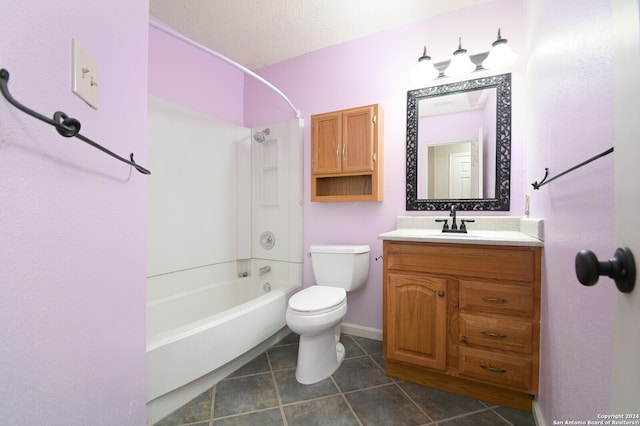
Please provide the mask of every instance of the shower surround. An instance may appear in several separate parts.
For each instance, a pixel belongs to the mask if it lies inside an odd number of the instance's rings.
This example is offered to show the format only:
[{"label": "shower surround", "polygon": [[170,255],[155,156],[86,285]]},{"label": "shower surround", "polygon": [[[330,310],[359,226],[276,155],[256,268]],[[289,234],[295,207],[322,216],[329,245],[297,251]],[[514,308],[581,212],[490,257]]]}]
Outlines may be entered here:
[{"label": "shower surround", "polygon": [[148,423],[153,423],[217,382],[287,333],[284,317],[288,299],[302,284],[302,141],[303,121],[298,119],[269,125],[269,136],[261,126],[262,137],[254,138],[250,129],[210,117],[156,97],[149,96],[149,161],[154,173],[149,182],[149,244],[147,310],[147,399]]}]

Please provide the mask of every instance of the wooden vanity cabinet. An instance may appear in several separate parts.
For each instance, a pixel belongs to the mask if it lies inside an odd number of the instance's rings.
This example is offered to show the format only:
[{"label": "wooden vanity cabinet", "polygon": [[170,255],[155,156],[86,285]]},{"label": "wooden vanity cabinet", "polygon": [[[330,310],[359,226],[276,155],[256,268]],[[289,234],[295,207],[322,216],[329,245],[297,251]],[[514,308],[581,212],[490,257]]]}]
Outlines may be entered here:
[{"label": "wooden vanity cabinet", "polygon": [[387,291],[386,296],[389,320],[387,332],[386,346],[390,357],[397,360],[442,371],[446,369],[446,349],[447,309],[445,295],[447,291],[447,283],[446,279],[400,273],[388,273],[387,278]]},{"label": "wooden vanity cabinet", "polygon": [[538,392],[541,247],[409,242],[384,240],[383,333],[383,352],[386,362],[386,371],[389,376],[506,406],[531,411],[532,396]]},{"label": "wooden vanity cabinet", "polygon": [[383,201],[383,188],[382,181],[383,173],[382,158],[383,136],[383,109],[378,105],[370,105],[361,107],[315,115],[311,115],[311,201]]}]

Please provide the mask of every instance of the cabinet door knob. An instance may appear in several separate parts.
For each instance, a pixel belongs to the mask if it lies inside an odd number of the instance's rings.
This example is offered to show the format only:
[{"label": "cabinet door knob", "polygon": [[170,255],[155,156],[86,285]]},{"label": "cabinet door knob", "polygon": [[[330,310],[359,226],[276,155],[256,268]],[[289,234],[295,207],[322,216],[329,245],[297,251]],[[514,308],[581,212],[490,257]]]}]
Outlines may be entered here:
[{"label": "cabinet door knob", "polygon": [[618,290],[625,293],[631,292],[634,288],[636,271],[634,257],[630,249],[624,247],[616,250],[613,258],[607,261],[599,261],[596,255],[591,250],[582,250],[576,255],[575,262],[575,269],[578,280],[585,286],[591,286],[597,283],[599,276],[604,275],[614,279]]},{"label": "cabinet door knob", "polygon": [[438,293],[437,293],[439,297],[443,297],[445,296],[445,292],[441,290],[442,291],[438,291]]}]

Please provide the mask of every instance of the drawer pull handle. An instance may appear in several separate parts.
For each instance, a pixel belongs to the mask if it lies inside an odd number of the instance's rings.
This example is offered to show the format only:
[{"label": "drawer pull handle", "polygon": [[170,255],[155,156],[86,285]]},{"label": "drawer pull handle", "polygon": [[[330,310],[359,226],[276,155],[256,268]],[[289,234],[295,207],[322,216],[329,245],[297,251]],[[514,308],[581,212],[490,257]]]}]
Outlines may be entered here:
[{"label": "drawer pull handle", "polygon": [[508,300],[503,298],[497,298],[485,296],[486,297],[482,297],[482,301],[483,300],[489,303],[501,304],[508,303]]},{"label": "drawer pull handle", "polygon": [[507,336],[506,334],[490,332],[490,331],[483,330],[479,332],[487,337],[500,338],[506,338]]},{"label": "drawer pull handle", "polygon": [[480,367],[488,371],[498,373],[505,373],[508,371],[502,368],[499,368],[488,366],[484,364],[481,364]]}]

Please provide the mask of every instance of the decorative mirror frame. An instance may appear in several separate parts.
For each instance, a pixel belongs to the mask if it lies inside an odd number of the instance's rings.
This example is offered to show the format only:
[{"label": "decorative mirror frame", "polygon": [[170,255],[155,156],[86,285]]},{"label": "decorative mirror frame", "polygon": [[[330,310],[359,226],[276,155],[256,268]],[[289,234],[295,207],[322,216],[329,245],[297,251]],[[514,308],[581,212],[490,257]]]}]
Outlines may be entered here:
[{"label": "decorative mirror frame", "polygon": [[[471,211],[508,211],[510,207],[511,135],[511,73],[499,75],[407,91],[406,176],[406,211],[447,211],[451,204],[456,204],[458,210]],[[481,199],[477,198],[461,199],[417,199],[418,184],[418,126],[419,116],[418,105],[419,101],[428,98],[494,87],[497,89],[496,115],[496,179],[495,198]]]}]

